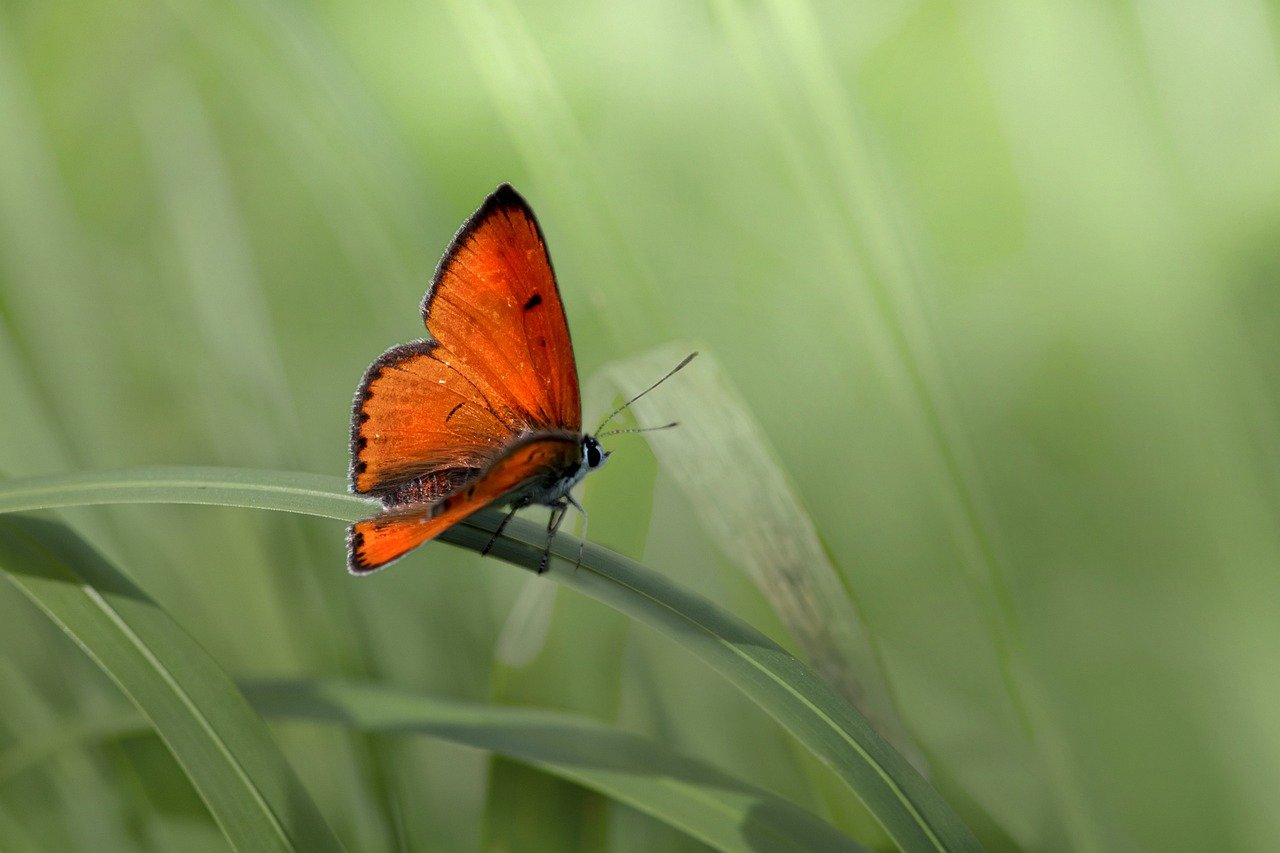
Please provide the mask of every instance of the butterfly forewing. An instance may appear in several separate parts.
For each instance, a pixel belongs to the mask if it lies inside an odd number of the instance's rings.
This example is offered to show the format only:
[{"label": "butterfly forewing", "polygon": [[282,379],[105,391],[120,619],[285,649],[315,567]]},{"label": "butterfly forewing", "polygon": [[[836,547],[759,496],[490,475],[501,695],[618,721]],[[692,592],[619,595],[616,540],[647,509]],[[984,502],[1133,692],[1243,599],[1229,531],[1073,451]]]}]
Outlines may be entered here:
[{"label": "butterfly forewing", "polygon": [[376,494],[389,504],[439,499],[495,459],[510,443],[527,434],[558,430],[577,432],[581,427],[579,391],[571,341],[550,260],[537,222],[525,201],[506,184],[493,193],[458,232],[442,260],[422,305],[423,319],[433,339],[392,348],[369,368],[356,395],[351,436],[351,483],[357,493]]},{"label": "butterfly forewing", "polygon": [[577,471],[581,460],[580,438],[574,433],[562,432],[528,437],[511,446],[471,482],[434,504],[413,504],[391,509],[374,518],[358,522],[348,530],[348,565],[351,573],[362,574],[382,567],[438,535],[449,527],[488,506],[508,500],[527,491],[545,488]]},{"label": "butterfly forewing", "polygon": [[579,390],[572,345],[554,274],[541,231],[528,205],[510,186],[504,185],[494,192],[458,233],[436,272],[435,283],[422,303],[423,318],[429,332],[466,375],[497,392],[496,405],[505,406],[527,418],[530,428],[576,430],[582,428]]}]

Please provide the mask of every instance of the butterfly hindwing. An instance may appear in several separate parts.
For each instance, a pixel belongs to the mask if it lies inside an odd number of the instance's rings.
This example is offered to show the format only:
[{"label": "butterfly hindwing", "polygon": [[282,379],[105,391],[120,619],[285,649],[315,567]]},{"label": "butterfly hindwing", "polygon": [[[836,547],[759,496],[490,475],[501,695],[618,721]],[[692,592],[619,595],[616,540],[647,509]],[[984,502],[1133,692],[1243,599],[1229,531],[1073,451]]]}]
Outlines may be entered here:
[{"label": "butterfly hindwing", "polygon": [[531,490],[544,489],[577,471],[581,461],[580,437],[567,431],[532,435],[513,444],[471,482],[436,503],[390,507],[380,515],[351,525],[348,532],[348,567],[353,574],[362,574],[381,568],[438,535],[446,529],[487,506],[517,500]]}]

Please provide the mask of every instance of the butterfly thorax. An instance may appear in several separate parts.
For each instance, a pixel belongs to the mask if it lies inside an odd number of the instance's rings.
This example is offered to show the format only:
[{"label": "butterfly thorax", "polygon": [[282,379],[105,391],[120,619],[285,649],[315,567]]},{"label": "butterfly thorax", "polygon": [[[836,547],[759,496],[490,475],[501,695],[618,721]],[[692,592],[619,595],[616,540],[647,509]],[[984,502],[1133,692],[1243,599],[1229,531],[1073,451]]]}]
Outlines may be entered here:
[{"label": "butterfly thorax", "polygon": [[577,465],[557,472],[542,483],[532,486],[522,494],[513,496],[512,504],[528,505],[535,503],[551,506],[557,504],[591,471],[602,466],[610,454],[603,451],[597,439],[590,435],[583,435],[581,441],[581,451]]}]

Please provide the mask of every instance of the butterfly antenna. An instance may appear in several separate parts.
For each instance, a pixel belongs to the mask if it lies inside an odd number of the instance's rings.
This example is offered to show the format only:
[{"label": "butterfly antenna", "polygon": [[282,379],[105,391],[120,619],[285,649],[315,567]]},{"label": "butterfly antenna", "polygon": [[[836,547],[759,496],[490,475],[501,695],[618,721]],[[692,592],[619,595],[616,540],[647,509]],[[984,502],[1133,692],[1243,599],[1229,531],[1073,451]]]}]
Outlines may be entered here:
[{"label": "butterfly antenna", "polygon": [[[695,351],[687,356],[678,364],[653,384],[624,403],[601,421],[594,434],[600,436],[600,430],[614,418],[643,396],[653,390],[687,365],[699,354]],[[675,425],[674,423],[662,427],[650,428],[653,429],[664,429]],[[617,432],[644,431],[642,430],[618,430]]]},{"label": "butterfly antenna", "polygon": [[678,426],[679,422],[672,422],[667,424],[659,426],[639,428],[632,428],[614,429],[603,433],[599,432],[596,433],[596,439],[619,434],[648,432],[673,428]]}]

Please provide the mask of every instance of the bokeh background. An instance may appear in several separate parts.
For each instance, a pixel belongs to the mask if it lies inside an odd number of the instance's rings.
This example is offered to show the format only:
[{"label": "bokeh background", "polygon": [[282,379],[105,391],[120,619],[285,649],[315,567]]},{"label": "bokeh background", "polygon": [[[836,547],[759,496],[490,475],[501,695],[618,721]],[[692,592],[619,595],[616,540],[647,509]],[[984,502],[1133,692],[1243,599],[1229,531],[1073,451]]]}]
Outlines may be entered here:
[{"label": "bokeh background", "polygon": [[[1263,0],[804,2],[788,0],[629,3],[277,0],[3,0],[0,28],[0,470],[14,476],[175,463],[344,474],[350,397],[367,363],[387,346],[422,335],[416,305],[452,232],[498,182],[511,181],[529,198],[549,236],[591,409],[609,405],[602,367],[663,345],[696,346],[757,442],[749,465],[691,489],[663,467],[665,444],[618,438],[614,460],[591,480],[592,538],[667,572],[795,647],[767,586],[753,584],[731,542],[775,509],[768,494],[736,493],[717,516],[718,484],[786,482],[861,620],[886,692],[932,781],[992,850],[1274,849],[1280,826],[1280,383],[1280,6]],[[533,586],[523,571],[439,544],[368,580],[345,575],[341,524],[244,510],[153,506],[65,513],[238,677],[348,675],[445,696],[578,710],[656,737],[798,802],[873,844],[879,840],[843,794],[770,720],[683,650],[572,592]],[[221,849],[221,836],[155,737],[95,737],[93,723],[128,709],[118,691],[48,620],[8,587],[0,587],[0,847],[7,849]],[[572,786],[443,740],[355,736],[332,728],[279,725],[281,744],[335,828],[353,849],[471,849],[517,837],[526,848],[697,849],[671,829]],[[663,411],[696,405],[674,379]]]}]

